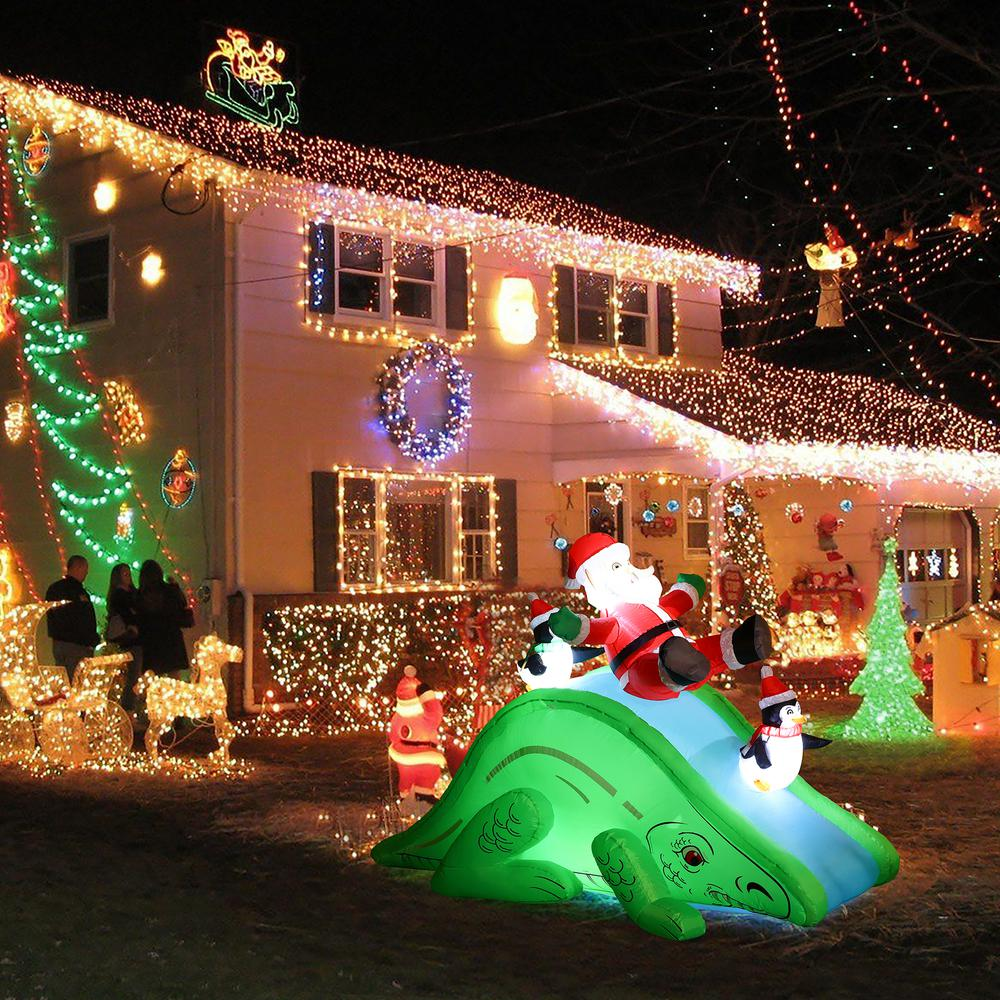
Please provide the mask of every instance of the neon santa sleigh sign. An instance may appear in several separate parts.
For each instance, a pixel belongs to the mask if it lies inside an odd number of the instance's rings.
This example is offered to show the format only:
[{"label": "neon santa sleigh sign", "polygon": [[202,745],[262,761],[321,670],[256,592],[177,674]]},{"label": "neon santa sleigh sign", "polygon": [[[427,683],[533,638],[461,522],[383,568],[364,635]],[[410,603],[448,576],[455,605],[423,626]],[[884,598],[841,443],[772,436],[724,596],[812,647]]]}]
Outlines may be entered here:
[{"label": "neon santa sleigh sign", "polygon": [[257,124],[280,131],[287,125],[294,125],[300,120],[295,82],[284,78],[279,68],[286,58],[286,50],[265,37],[259,50],[252,46],[248,33],[239,29],[226,28],[226,38],[216,38],[216,47],[207,58],[204,70],[205,95],[207,99],[222,106],[234,114]]}]

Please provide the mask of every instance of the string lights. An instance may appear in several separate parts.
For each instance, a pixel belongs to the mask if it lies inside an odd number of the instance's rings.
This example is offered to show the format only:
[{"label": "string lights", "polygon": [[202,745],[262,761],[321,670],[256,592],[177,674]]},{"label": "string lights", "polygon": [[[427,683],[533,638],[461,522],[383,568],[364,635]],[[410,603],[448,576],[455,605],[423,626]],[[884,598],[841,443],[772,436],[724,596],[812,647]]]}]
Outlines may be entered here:
[{"label": "string lights", "polygon": [[145,417],[132,388],[127,382],[109,379],[102,383],[114,419],[117,425],[120,445],[126,446],[144,443],[147,438],[145,427]]},{"label": "string lights", "polygon": [[76,132],[85,149],[117,148],[138,169],[153,170],[165,176],[180,162],[196,187],[212,181],[230,208],[241,215],[266,202],[301,214],[416,237],[445,232],[455,241],[489,247],[547,270],[556,262],[571,261],[583,268],[641,275],[652,282],[674,283],[679,280],[722,287],[737,296],[751,296],[756,290],[760,274],[756,265],[707,253],[692,243],[625,220],[567,198],[486,172],[435,163],[380,149],[376,155],[345,143],[287,132],[279,134],[221,116],[29,77],[2,77],[0,88],[19,117],[36,116],[52,122],[55,133]]},{"label": "string lights", "polygon": [[744,356],[727,356],[720,370],[650,368],[620,363],[606,356],[562,357],[549,365],[554,391],[594,401],[613,419],[625,421],[654,439],[690,448],[707,462],[722,462],[749,475],[799,475],[828,479],[849,468],[854,477],[874,484],[907,480],[954,484],[975,492],[1000,487],[1000,430],[953,405],[929,401],[876,379],[778,367]]}]

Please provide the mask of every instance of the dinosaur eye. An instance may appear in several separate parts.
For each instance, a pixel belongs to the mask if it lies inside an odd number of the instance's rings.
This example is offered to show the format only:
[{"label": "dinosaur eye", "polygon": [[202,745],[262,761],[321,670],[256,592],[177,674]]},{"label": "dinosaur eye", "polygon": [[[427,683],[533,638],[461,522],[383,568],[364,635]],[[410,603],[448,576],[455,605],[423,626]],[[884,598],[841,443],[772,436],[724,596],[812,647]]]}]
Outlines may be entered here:
[{"label": "dinosaur eye", "polygon": [[691,846],[684,849],[682,856],[684,863],[691,868],[696,868],[702,865],[705,860],[700,850],[697,847]]}]

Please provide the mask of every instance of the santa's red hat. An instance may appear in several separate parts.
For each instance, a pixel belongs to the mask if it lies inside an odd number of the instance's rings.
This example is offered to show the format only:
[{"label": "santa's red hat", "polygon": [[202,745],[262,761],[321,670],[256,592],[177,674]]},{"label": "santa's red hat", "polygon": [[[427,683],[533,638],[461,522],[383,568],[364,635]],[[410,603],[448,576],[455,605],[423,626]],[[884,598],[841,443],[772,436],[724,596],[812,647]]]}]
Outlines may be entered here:
[{"label": "santa's red hat", "polygon": [[759,706],[761,710],[774,705],[797,699],[796,693],[785,685],[773,672],[772,668],[765,663],[761,668],[761,697],[759,701]]},{"label": "santa's red hat", "polygon": [[423,703],[436,697],[436,692],[421,683],[418,677],[416,668],[412,665],[406,665],[403,670],[404,676],[397,684],[395,709],[398,714],[406,716],[419,715],[423,714]]},{"label": "santa's red hat", "polygon": [[571,546],[568,551],[567,581],[565,586],[570,589],[579,588],[582,584],[580,576],[585,567],[599,556],[602,562],[617,558],[626,562],[630,560],[630,551],[625,544],[617,541],[609,534],[602,532],[591,532],[580,537]]}]

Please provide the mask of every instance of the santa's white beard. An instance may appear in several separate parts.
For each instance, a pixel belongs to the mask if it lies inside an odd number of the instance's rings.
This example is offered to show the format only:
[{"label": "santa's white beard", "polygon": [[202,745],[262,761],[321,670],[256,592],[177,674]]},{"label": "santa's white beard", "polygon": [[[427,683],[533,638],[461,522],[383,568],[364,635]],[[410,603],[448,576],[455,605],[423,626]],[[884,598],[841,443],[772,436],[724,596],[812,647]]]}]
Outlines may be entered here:
[{"label": "santa's white beard", "polygon": [[587,598],[591,605],[600,611],[614,612],[617,607],[627,604],[645,605],[651,607],[657,606],[662,594],[662,584],[652,572],[639,571],[630,581],[623,580],[614,582],[614,586],[598,586],[591,582],[584,583],[584,588]]}]

